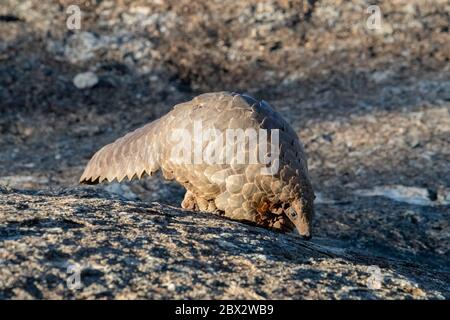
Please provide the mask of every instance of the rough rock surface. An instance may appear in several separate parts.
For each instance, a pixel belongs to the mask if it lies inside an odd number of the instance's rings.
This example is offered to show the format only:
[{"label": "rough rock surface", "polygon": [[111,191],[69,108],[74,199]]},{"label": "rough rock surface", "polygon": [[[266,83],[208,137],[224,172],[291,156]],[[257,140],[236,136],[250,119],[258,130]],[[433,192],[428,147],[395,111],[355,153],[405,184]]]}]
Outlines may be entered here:
[{"label": "rough rock surface", "polygon": [[[448,272],[438,272],[404,261],[388,259],[340,247],[330,239],[324,239],[320,242],[306,242],[292,234],[282,234],[203,213],[187,211],[164,205],[143,203],[112,197],[107,193],[85,188],[50,192],[28,191],[0,188],[0,244],[0,298],[128,298],[265,299],[341,298],[450,298],[448,283],[450,276]],[[75,269],[80,271],[80,287],[74,288],[67,284]]]},{"label": "rough rock surface", "polygon": [[[367,7],[375,1],[359,0],[270,0],[266,1],[178,0],[156,1],[130,0],[47,0],[2,0],[0,7],[0,186],[18,189],[0,192],[1,297],[97,297],[96,290],[109,290],[107,297],[141,295],[183,297],[203,296],[254,297],[251,292],[267,298],[332,297],[449,297],[450,247],[450,39],[450,6],[448,0],[423,1],[419,0],[376,1],[382,12],[381,29],[367,30]],[[317,192],[313,243],[306,243],[291,237],[213,217],[145,203],[180,204],[184,191],[175,184],[153,177],[142,181],[102,186],[96,189],[73,190],[88,160],[102,146],[166,113],[172,106],[204,92],[223,90],[245,92],[267,101],[283,115],[305,144],[312,185]],[[81,291],[66,290],[67,265],[86,262],[92,266],[83,275],[84,286]],[[80,31],[66,29],[67,5],[78,4],[84,13]],[[73,82],[75,75],[88,71],[97,74],[97,85],[79,91]],[[229,266],[216,262],[209,268],[197,265],[197,257],[213,257],[216,251]],[[268,248],[267,259],[245,256],[255,248]],[[331,258],[305,249],[319,246],[335,253]],[[371,265],[380,265],[387,281],[376,282],[375,270]],[[206,233],[183,233],[179,238],[173,229],[190,230],[203,227]],[[167,257],[180,263],[168,264],[163,258],[145,263],[144,257]],[[247,248],[240,238],[266,244]],[[294,251],[279,242],[280,238],[293,243]],[[132,203],[108,198],[117,193]],[[108,261],[103,271],[95,271],[103,259]],[[128,240],[139,234],[143,243]],[[164,233],[167,222],[177,226]],[[120,218],[119,212],[127,212],[131,218]],[[172,250],[158,251],[162,244]],[[159,232],[147,232],[150,225]],[[211,238],[214,245],[200,239]],[[135,254],[136,247],[146,252]]]}]

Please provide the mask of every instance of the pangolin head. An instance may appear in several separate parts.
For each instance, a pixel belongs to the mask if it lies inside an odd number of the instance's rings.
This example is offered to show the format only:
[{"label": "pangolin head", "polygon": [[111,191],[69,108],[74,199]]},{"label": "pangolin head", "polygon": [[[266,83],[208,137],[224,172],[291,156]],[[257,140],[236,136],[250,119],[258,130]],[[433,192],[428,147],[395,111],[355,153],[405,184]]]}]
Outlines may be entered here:
[{"label": "pangolin head", "polygon": [[308,186],[300,191],[296,192],[294,196],[289,202],[289,207],[285,210],[285,214],[294,225],[300,235],[303,239],[307,240],[311,239],[312,235],[312,223],[314,215],[314,200],[315,196],[312,188],[309,184]]}]

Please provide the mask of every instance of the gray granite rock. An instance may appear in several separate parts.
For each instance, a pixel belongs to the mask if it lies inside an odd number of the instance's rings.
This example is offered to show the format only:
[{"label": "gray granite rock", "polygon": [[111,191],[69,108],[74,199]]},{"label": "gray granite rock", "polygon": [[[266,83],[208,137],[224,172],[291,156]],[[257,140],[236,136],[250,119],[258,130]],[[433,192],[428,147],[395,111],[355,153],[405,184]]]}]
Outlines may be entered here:
[{"label": "gray granite rock", "polygon": [[306,242],[293,234],[282,234],[229,220],[209,214],[191,212],[165,205],[126,200],[98,189],[80,188],[51,191],[27,191],[0,187],[0,298],[39,299],[149,298],[156,299],[216,298],[257,299],[351,298],[362,299],[393,298],[449,298],[449,274],[406,262],[383,258],[337,246],[332,239]]}]

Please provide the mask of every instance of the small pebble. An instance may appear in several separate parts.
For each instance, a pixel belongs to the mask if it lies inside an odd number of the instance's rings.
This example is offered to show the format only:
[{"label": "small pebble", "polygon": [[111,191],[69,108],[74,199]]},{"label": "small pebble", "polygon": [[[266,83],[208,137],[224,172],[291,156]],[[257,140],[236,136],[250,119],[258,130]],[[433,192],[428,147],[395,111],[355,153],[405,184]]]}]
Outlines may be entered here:
[{"label": "small pebble", "polygon": [[92,72],[83,72],[85,73],[80,73],[75,76],[73,80],[74,85],[79,89],[85,89],[90,88],[94,86],[98,83],[98,78],[96,74]]}]

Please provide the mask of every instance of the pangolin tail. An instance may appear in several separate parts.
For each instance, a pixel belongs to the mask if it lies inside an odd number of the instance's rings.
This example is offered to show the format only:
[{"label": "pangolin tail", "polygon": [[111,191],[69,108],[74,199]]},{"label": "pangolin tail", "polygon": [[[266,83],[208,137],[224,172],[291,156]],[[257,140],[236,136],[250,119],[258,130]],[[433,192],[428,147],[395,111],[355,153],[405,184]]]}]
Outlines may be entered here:
[{"label": "pangolin tail", "polygon": [[93,184],[100,183],[106,179],[109,183],[115,179],[120,183],[126,176],[130,180],[136,177],[139,179],[146,173],[150,175],[159,170],[160,166],[159,156],[160,152],[159,148],[158,129],[160,120],[156,120],[128,134],[112,143],[105,146],[96,153],[89,162],[79,181],[86,184]]}]

